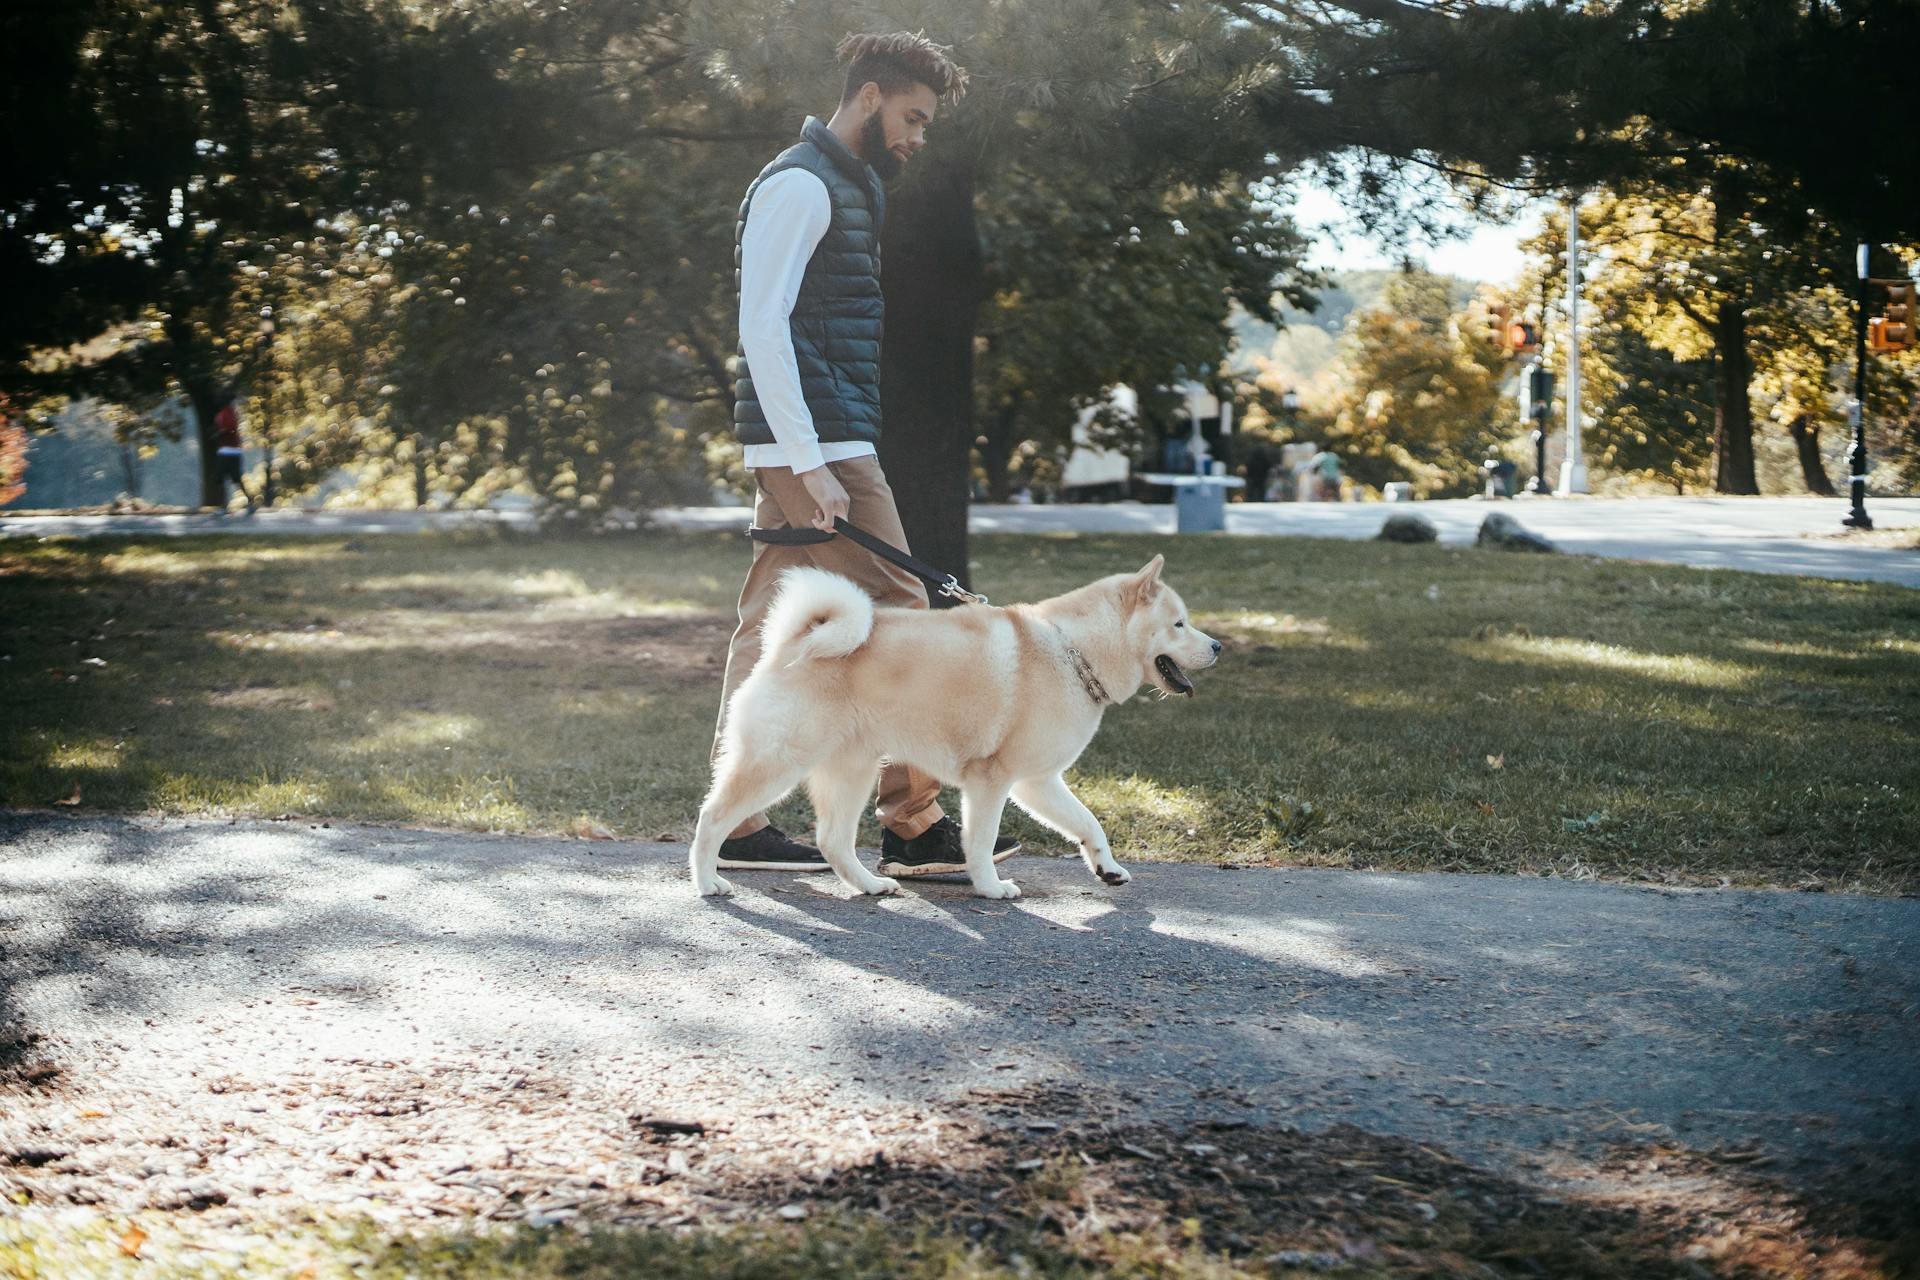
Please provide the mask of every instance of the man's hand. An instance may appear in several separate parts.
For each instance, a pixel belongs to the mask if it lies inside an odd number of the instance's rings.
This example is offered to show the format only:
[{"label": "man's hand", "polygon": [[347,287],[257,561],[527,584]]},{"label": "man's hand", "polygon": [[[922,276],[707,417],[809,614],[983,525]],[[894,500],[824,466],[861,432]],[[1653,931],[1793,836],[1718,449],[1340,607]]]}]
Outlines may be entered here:
[{"label": "man's hand", "polygon": [[848,511],[850,499],[843,487],[827,466],[823,465],[801,474],[798,478],[817,505],[817,510],[811,522],[814,528],[828,532],[834,532],[834,522],[837,517],[845,517]]}]

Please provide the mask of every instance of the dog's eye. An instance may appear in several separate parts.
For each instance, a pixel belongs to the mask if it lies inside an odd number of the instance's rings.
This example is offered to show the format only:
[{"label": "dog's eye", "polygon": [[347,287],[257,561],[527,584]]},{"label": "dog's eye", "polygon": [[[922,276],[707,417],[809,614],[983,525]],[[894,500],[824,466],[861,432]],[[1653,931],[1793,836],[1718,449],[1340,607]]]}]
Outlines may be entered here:
[{"label": "dog's eye", "polygon": [[1176,629],[1183,628],[1185,625],[1184,620],[1176,621],[1175,625]]}]

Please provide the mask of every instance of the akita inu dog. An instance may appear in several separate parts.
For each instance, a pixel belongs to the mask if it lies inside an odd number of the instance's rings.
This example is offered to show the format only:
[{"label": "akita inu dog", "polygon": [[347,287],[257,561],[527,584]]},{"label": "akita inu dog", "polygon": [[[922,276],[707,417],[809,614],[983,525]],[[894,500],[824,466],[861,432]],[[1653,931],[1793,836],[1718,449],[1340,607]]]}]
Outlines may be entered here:
[{"label": "akita inu dog", "polygon": [[816,814],[818,847],[841,880],[864,894],[893,894],[900,884],[867,871],[854,854],[858,822],[883,758],[911,764],[960,789],[967,872],[978,895],[1014,899],[1018,886],[1000,877],[991,853],[1007,799],[1077,843],[1092,873],[1110,885],[1126,884],[1131,875],[1115,861],[1100,822],[1067,788],[1062,777],[1091,741],[1107,705],[1127,700],[1145,683],[1168,695],[1195,692],[1183,668],[1213,665],[1222,645],[1193,626],[1179,596],[1161,580],[1162,556],[1135,573],[1112,576],[1036,604],[930,610],[875,608],[868,596],[844,577],[814,568],[789,569],[763,629],[764,654],[729,706],[711,789],[702,806],[689,856],[694,884],[701,895],[729,895],[733,887],[716,873],[719,845],[736,824],[806,781]]}]

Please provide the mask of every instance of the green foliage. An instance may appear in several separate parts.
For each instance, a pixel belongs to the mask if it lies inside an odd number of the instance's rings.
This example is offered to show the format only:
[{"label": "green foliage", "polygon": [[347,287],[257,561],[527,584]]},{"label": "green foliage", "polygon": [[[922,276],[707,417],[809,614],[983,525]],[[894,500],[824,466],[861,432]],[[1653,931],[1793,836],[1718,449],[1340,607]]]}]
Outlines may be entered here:
[{"label": "green foliage", "polygon": [[[1120,382],[1143,391],[1151,406],[1154,392],[1221,358],[1229,313],[1271,320],[1282,300],[1309,309],[1318,277],[1304,268],[1305,241],[1270,201],[1259,200],[1245,183],[1133,196],[1100,186],[1092,175],[1054,171],[1043,179],[1016,172],[984,198],[981,222],[989,297],[982,309],[976,377],[981,458],[994,495],[1003,498],[1015,475],[1010,463],[1020,450],[1064,456],[1078,409]],[[1102,420],[1108,439],[1126,445],[1125,422]]]},{"label": "green foliage", "polygon": [[1641,332],[1627,324],[1605,321],[1584,328],[1582,341],[1583,405],[1594,420],[1583,437],[1588,462],[1595,471],[1670,486],[1679,494],[1710,489],[1713,395],[1710,359],[1679,360],[1653,346]]},{"label": "green foliage", "polygon": [[[1710,486],[1725,492],[1756,492],[1753,436],[1770,422],[1816,434],[1821,427],[1842,427],[1852,385],[1854,244],[1840,228],[1805,211],[1803,194],[1738,161],[1675,160],[1648,176],[1597,194],[1583,206],[1583,408],[1595,421],[1590,460],[1612,472],[1666,483],[1682,491]],[[1560,213],[1527,245],[1532,261],[1517,296],[1564,296],[1566,222]],[[1913,400],[1918,362],[1875,359],[1868,412],[1897,419]],[[1564,378],[1565,345],[1550,340],[1544,360]],[[1908,259],[1898,252],[1876,260],[1889,270]]]},{"label": "green foliage", "polygon": [[[990,474],[1015,452],[1056,452],[1074,408],[1124,377],[1151,395],[1174,367],[1217,361],[1224,322],[1310,301],[1299,239],[1270,203],[1286,172],[1314,157],[1349,168],[1363,205],[1386,198],[1404,173],[1441,168],[1488,202],[1499,190],[1609,181],[1628,202],[1643,186],[1685,195],[1671,169],[1710,174],[1718,217],[1728,176],[1753,168],[1734,224],[1794,245],[1870,208],[1887,233],[1900,230],[1911,167],[1868,163],[1834,119],[1894,101],[1885,51],[1915,25],[1909,6],[1853,0],[1804,12],[1789,0],[1737,0],[1688,8],[1471,4],[1440,12],[1394,0],[1345,0],[1341,6],[1111,6],[1091,0],[886,6],[487,0],[309,0],[274,6],[144,0],[13,6],[0,29],[0,87],[11,122],[0,188],[0,379],[40,421],[67,391],[86,391],[140,414],[184,396],[204,441],[216,390],[237,381],[255,401],[248,427],[278,446],[294,488],[353,458],[368,489],[465,502],[516,486],[592,512],[697,493],[703,466],[726,464],[732,345],[731,224],[741,190],[807,111],[829,111],[840,87],[832,46],[850,27],[923,27],[975,71],[974,92],[935,123],[934,145],[895,190],[895,225],[915,227],[913,253],[889,249],[893,334],[912,333],[940,377],[894,377],[888,405],[911,454],[932,471],[964,465],[964,442],[984,433]],[[1346,419],[1365,457],[1390,457],[1430,487],[1454,462],[1437,423],[1404,419],[1419,389],[1395,383],[1396,425]],[[1819,358],[1755,367],[1756,394],[1805,432],[1833,423]],[[1687,358],[1673,311],[1680,279],[1639,295],[1641,337]],[[953,475],[905,505],[955,520]],[[1738,268],[1753,247],[1730,236],[1714,253]],[[1459,394],[1459,366],[1426,392]]]},{"label": "green foliage", "polygon": [[1417,494],[1432,496],[1466,493],[1478,487],[1480,461],[1500,432],[1502,362],[1480,336],[1479,312],[1454,313],[1450,281],[1423,270],[1409,270],[1388,283],[1381,308],[1354,315],[1342,343],[1336,386],[1325,410],[1330,418],[1325,446],[1340,455],[1346,470],[1359,482],[1376,487],[1395,480],[1409,481]]}]

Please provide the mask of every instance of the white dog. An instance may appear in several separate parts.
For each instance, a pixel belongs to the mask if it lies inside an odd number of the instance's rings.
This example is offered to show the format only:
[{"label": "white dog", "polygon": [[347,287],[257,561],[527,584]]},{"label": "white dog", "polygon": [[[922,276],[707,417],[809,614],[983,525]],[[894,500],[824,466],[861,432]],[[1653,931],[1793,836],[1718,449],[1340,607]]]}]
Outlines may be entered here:
[{"label": "white dog", "polygon": [[883,758],[909,764],[960,788],[967,872],[978,895],[1002,900],[1019,896],[1017,885],[999,876],[991,851],[1007,799],[1078,843],[1089,869],[1109,885],[1129,882],[1096,818],[1067,788],[1062,777],[1091,741],[1107,704],[1127,700],[1145,683],[1166,694],[1194,692],[1182,667],[1212,666],[1222,646],[1192,626],[1180,597],[1159,580],[1164,558],[1157,556],[1138,573],[1115,575],[1039,604],[938,610],[878,609],[852,581],[813,567],[788,570],[763,629],[764,653],[729,705],[711,791],[702,806],[690,854],[693,882],[701,895],[729,895],[733,887],[716,873],[719,845],[732,827],[806,780],[816,814],[818,846],[838,877],[864,894],[894,893],[899,882],[870,873],[854,855],[857,824]]}]

